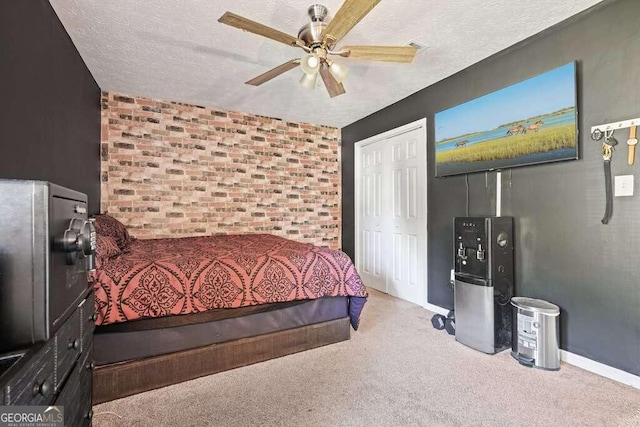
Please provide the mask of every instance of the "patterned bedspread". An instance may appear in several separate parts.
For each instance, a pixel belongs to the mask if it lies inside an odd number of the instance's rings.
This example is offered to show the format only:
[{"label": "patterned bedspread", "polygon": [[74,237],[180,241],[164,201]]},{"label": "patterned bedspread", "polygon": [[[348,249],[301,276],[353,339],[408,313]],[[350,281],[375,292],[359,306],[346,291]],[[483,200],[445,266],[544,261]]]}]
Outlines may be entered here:
[{"label": "patterned bedspread", "polygon": [[344,252],[302,243],[267,234],[250,234],[168,239],[133,240],[126,252],[102,263],[97,270],[94,283],[98,316],[96,324],[102,325],[139,319],[193,313],[219,308],[234,308],[267,303],[311,299],[329,296],[349,296],[351,323],[357,329],[360,312],[368,294],[350,258]]}]

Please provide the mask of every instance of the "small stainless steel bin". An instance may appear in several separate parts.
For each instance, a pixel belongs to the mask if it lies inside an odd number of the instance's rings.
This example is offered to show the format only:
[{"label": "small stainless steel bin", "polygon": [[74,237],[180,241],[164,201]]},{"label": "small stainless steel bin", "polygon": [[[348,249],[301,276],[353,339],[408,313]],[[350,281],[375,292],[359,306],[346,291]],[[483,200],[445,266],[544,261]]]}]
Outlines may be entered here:
[{"label": "small stainless steel bin", "polygon": [[544,300],[522,297],[513,297],[510,302],[516,309],[517,338],[512,344],[512,356],[521,364],[548,370],[560,370],[559,330],[559,318],[560,310],[558,306]]}]

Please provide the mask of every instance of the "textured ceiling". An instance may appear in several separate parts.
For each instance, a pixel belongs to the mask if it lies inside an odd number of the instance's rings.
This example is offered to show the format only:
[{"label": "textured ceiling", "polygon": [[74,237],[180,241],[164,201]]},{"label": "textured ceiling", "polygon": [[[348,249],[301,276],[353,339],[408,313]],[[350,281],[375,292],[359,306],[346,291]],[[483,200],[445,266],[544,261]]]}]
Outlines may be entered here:
[{"label": "textured ceiling", "polygon": [[[412,64],[398,64],[340,60],[351,68],[345,84],[347,94],[331,99],[322,86],[310,92],[297,83],[303,71],[294,69],[258,87],[248,86],[243,82],[291,59],[300,57],[303,51],[217,22],[218,18],[227,10],[295,36],[301,26],[308,22],[306,11],[312,1],[190,0],[49,0],[54,8],[100,87],[104,90],[252,113],[296,121],[342,127],[370,114],[571,16],[595,4],[601,0],[454,0],[383,0],[338,44],[404,45],[412,41],[424,46]],[[324,0],[331,17],[342,4],[342,0]]]}]

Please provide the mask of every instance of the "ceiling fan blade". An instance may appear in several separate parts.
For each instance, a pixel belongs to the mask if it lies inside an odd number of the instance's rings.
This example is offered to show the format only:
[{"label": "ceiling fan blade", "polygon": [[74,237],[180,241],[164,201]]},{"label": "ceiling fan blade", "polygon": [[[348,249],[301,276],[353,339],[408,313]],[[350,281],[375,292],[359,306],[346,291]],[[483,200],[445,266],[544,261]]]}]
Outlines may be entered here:
[{"label": "ceiling fan blade", "polygon": [[343,4],[324,30],[322,34],[323,40],[330,45],[334,44],[345,36],[358,22],[380,2],[380,0],[345,0]]},{"label": "ceiling fan blade", "polygon": [[224,24],[232,26],[276,41],[292,46],[300,45],[304,46],[305,44],[302,40],[275,29],[248,19],[230,12],[225,12],[223,16],[220,17],[218,21]]},{"label": "ceiling fan blade", "polygon": [[338,96],[345,93],[344,86],[336,80],[329,70],[325,63],[319,71],[324,83],[331,98]]},{"label": "ceiling fan blade", "polygon": [[417,49],[411,46],[346,46],[339,49],[342,51],[349,51],[349,54],[345,55],[344,56],[350,59],[359,60],[367,60],[392,62],[411,63],[416,55]]},{"label": "ceiling fan blade", "polygon": [[278,66],[248,81],[244,83],[246,84],[256,86],[258,86],[296,67],[300,65],[300,59],[294,59]]}]

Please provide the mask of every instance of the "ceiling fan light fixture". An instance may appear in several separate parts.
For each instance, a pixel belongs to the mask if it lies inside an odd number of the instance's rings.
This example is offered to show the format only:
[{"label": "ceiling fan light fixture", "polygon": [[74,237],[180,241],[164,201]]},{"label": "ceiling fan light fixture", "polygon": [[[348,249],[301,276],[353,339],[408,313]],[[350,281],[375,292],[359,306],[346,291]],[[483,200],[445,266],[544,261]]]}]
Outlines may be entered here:
[{"label": "ceiling fan light fixture", "polygon": [[349,68],[343,64],[333,61],[328,61],[329,65],[329,70],[338,83],[342,83],[346,78],[349,72]]},{"label": "ceiling fan light fixture", "polygon": [[373,45],[353,46],[344,46],[334,49],[339,43],[381,0],[343,0],[341,5],[331,20],[327,22],[327,7],[314,3],[308,10],[310,21],[299,30],[297,38],[271,27],[227,11],[217,20],[221,23],[293,47],[300,48],[306,52],[302,58],[288,61],[244,83],[251,85],[259,86],[300,65],[304,73],[300,81],[301,86],[314,90],[319,73],[331,98],[344,94],[345,90],[342,83],[347,77],[349,70],[345,65],[333,62],[327,55],[344,57],[348,59],[382,61],[400,63],[410,63],[414,60],[418,47],[415,43],[408,46],[377,46]]},{"label": "ceiling fan light fixture", "polygon": [[313,74],[309,74],[305,72],[306,73],[303,73],[302,77],[299,82],[304,88],[311,90],[315,89],[318,74],[317,73]]},{"label": "ceiling fan light fixture", "polygon": [[301,67],[305,74],[310,75],[315,75],[318,73],[321,63],[320,58],[317,54],[313,53],[309,53],[302,58],[301,63]]}]

